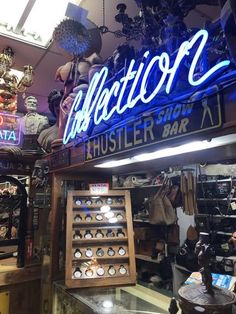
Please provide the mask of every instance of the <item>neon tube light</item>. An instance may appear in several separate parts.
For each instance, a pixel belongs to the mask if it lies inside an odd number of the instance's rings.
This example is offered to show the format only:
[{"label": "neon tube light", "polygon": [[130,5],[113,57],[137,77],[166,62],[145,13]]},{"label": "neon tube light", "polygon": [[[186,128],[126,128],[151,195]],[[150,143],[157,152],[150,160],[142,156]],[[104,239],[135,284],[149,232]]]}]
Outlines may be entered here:
[{"label": "neon tube light", "polygon": [[19,122],[20,117],[14,114],[0,113],[0,146],[5,145],[7,145],[16,146],[20,144],[21,136],[21,125]]},{"label": "neon tube light", "polygon": [[[101,71],[95,74],[92,79],[85,97],[83,97],[83,92],[79,91],[72,105],[67,121],[62,142],[66,144],[71,140],[75,138],[77,134],[87,131],[92,121],[95,125],[99,125],[102,121],[108,121],[115,113],[119,115],[123,113],[128,109],[134,108],[139,100],[146,105],[156,98],[161,89],[166,83],[165,88],[166,95],[170,93],[177,78],[181,63],[189,56],[192,49],[195,48],[196,51],[190,63],[188,74],[188,82],[190,86],[199,86],[218,73],[220,69],[227,67],[231,62],[228,60],[224,60],[218,63],[197,79],[193,78],[208,37],[208,32],[205,30],[200,30],[188,41],[183,42],[179,49],[174,62],[171,67],[170,56],[164,51],[160,56],[156,55],[150,59],[150,55],[149,50],[145,52],[140,63],[133,59],[130,63],[126,75],[119,80],[114,82],[110,88],[104,88],[108,77],[108,67],[101,68]],[[150,94],[150,79],[153,70],[158,70],[160,77],[159,81],[154,83],[155,87]],[[127,85],[131,84],[128,90]],[[111,108],[110,104],[115,104]]]},{"label": "neon tube light", "polygon": [[154,151],[154,152],[140,154],[132,157],[118,160],[114,160],[106,161],[103,163],[95,165],[95,167],[100,168],[112,168],[122,166],[139,162],[143,162],[158,159],[179,155],[187,153],[199,151],[222,146],[227,144],[231,144],[236,142],[235,134],[230,134],[232,135],[227,135],[216,138],[214,138],[210,141],[205,140],[201,141],[196,141],[185,144],[179,146],[166,148]]}]

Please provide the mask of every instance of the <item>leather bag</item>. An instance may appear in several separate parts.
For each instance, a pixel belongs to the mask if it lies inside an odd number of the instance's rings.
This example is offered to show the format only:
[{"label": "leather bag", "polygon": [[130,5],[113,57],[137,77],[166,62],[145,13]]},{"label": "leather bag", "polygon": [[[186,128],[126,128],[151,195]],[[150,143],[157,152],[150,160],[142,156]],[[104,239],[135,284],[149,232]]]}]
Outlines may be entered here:
[{"label": "leather bag", "polygon": [[177,219],[175,211],[169,199],[166,194],[167,192],[166,190],[168,186],[168,178],[163,181],[162,186],[154,196],[154,197],[149,200],[149,220],[151,224],[170,225],[175,223]]}]

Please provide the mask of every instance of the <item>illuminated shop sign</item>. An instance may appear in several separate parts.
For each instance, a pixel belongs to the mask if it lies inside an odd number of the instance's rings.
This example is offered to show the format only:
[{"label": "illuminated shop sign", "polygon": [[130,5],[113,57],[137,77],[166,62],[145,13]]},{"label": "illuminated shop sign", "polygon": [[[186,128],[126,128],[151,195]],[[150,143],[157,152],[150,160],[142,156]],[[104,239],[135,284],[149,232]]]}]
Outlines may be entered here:
[{"label": "illuminated shop sign", "polygon": [[181,103],[173,105],[169,105],[158,109],[146,116],[134,120],[101,134],[92,137],[85,141],[85,160],[87,161],[111,155],[141,147],[147,146],[151,144],[160,143],[172,139],[213,129],[222,126],[221,107],[221,99],[219,94],[191,103]]},{"label": "illuminated shop sign", "polygon": [[[230,60],[224,60],[205,71],[200,71],[206,73],[199,75],[197,68],[202,61],[203,51],[206,45],[208,38],[208,32],[205,30],[200,30],[188,41],[182,43],[174,60],[170,60],[170,56],[165,52],[155,56],[151,56],[149,51],[145,52],[141,62],[134,60],[131,61],[125,76],[118,80],[113,82],[112,87],[105,87],[108,80],[108,68],[104,67],[101,71],[95,74],[92,79],[85,97],[83,96],[83,92],[79,91],[72,105],[68,118],[63,137],[63,143],[65,144],[74,139],[79,133],[87,131],[92,124],[97,125],[108,122],[115,114],[120,115],[135,107],[137,103],[142,103],[144,106],[155,100],[158,108],[158,94],[164,91],[167,95],[172,91],[175,82],[179,77],[179,73],[181,69],[186,68],[186,80],[188,80],[189,87],[196,87],[201,85],[225,68],[230,64]],[[158,75],[158,81],[153,83],[157,71]]]},{"label": "illuminated shop sign", "polygon": [[16,115],[4,113],[0,113],[0,144],[1,146],[10,145],[18,145],[20,144],[21,136],[21,130],[20,123],[19,121],[20,117]]}]

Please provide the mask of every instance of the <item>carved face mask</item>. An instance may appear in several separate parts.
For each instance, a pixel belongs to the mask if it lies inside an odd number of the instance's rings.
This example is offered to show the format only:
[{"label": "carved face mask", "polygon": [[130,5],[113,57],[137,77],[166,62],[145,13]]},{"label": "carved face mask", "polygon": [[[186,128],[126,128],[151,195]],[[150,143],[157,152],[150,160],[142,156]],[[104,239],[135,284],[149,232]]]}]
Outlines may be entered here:
[{"label": "carved face mask", "polygon": [[48,161],[46,160],[36,160],[34,167],[34,169],[32,174],[32,178],[34,182],[36,185],[36,187],[40,186],[41,187],[45,185],[48,179],[49,167]]}]

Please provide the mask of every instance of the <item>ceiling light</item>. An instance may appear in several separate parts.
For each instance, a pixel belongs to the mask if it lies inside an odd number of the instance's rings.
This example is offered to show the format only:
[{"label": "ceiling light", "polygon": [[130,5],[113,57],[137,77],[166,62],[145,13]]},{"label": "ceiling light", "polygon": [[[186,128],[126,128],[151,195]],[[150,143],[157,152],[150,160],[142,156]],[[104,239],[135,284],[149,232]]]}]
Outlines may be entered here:
[{"label": "ceiling light", "polygon": [[110,161],[100,164],[99,164],[94,167],[103,168],[111,168],[120,166],[130,164],[128,163],[132,163],[134,162],[130,159],[132,158],[127,158],[125,159]]},{"label": "ceiling light", "polygon": [[21,0],[19,1],[11,0],[1,2],[0,19],[0,34],[19,40],[23,41],[46,48],[51,40],[53,31],[55,27],[65,16],[66,9],[68,4],[68,0],[52,0],[48,1],[32,0]]},{"label": "ceiling light", "polygon": [[235,135],[231,134],[232,135],[227,135],[215,138],[211,140],[197,141],[192,142],[175,147],[166,148],[161,150],[159,150],[149,153],[140,154],[133,157],[124,159],[105,162],[101,164],[95,165],[95,167],[102,168],[111,168],[130,164],[134,163],[147,161],[157,159],[169,157],[191,152],[199,151],[207,149],[212,148],[218,147],[223,145],[235,143],[236,139]]}]

